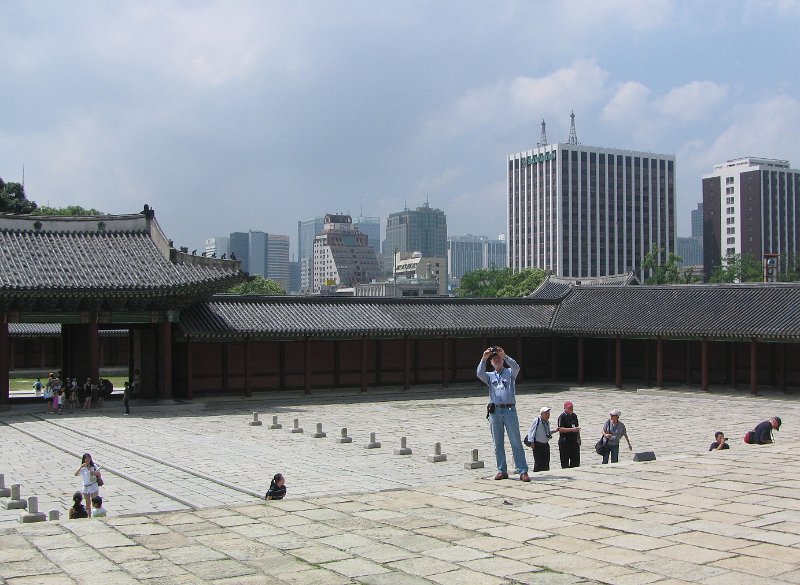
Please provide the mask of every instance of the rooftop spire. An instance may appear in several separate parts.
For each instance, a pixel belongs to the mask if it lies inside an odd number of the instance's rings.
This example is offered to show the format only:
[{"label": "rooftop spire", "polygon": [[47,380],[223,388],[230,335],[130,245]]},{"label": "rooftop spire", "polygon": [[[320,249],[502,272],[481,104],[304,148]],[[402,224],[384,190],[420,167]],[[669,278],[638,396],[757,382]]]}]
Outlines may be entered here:
[{"label": "rooftop spire", "polygon": [[568,140],[568,144],[577,145],[579,144],[576,131],[575,122],[575,115],[573,110],[570,116],[571,120],[570,131]]},{"label": "rooftop spire", "polygon": [[546,133],[546,123],[544,119],[543,119],[541,123],[541,134],[539,144],[538,142],[537,147],[547,146],[548,144]]}]

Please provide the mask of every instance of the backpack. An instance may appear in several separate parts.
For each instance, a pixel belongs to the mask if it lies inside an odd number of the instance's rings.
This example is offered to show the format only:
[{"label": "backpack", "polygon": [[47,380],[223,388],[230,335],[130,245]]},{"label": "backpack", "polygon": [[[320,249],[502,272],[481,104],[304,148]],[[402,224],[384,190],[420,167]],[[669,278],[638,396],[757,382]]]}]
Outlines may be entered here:
[{"label": "backpack", "polygon": [[751,444],[753,440],[754,431],[747,431],[743,437],[744,443],[749,444]]}]

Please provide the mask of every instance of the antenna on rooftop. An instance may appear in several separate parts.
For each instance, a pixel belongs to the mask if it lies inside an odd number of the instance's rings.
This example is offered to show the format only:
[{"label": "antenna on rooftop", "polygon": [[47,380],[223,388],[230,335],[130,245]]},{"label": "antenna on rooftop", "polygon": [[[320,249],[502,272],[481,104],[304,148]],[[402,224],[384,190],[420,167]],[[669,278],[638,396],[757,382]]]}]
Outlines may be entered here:
[{"label": "antenna on rooftop", "polygon": [[575,145],[579,144],[576,131],[575,122],[575,115],[573,110],[570,116],[571,120],[570,131],[568,140],[568,144]]},{"label": "antenna on rooftop", "polygon": [[541,134],[539,142],[537,145],[537,147],[547,146],[548,144],[546,133],[546,123],[544,119],[543,119],[541,123]]}]

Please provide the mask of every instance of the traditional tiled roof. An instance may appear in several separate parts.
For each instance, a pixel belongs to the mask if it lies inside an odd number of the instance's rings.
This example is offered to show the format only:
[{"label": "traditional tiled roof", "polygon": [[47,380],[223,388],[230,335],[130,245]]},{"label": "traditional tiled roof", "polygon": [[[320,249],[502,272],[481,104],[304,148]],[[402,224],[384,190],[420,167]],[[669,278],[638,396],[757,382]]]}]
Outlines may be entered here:
[{"label": "traditional tiled roof", "polygon": [[[23,338],[60,337],[62,332],[60,323],[8,323],[9,333],[10,337]],[[99,337],[124,337],[128,336],[128,329],[99,329]]]},{"label": "traditional tiled roof", "polygon": [[249,297],[230,295],[216,295],[181,312],[180,327],[186,338],[260,338],[351,337],[355,336],[384,337],[404,335],[462,335],[469,336],[547,332],[555,309],[555,304],[521,299],[465,299],[443,298],[396,299],[357,297],[349,298],[325,297]]},{"label": "traditional tiled roof", "polygon": [[532,298],[542,300],[559,300],[564,298],[573,286],[619,286],[636,285],[640,283],[633,272],[624,274],[595,277],[572,278],[559,276],[551,274],[547,276],[540,286],[528,296]]},{"label": "traditional tiled roof", "polygon": [[238,261],[210,259],[178,252],[164,236],[152,215],[102,216],[88,218],[23,216],[0,214],[0,306],[12,311],[15,306],[35,304],[37,299],[71,298],[85,305],[98,304],[116,299],[145,299],[144,303],[161,299],[177,306],[193,298],[203,298],[243,280]]},{"label": "traditional tiled roof", "polygon": [[592,336],[620,335],[629,337],[710,338],[800,339],[800,284],[757,284],[646,286],[622,287],[574,287],[571,292],[560,304],[555,316],[552,329],[555,334],[580,334]]}]

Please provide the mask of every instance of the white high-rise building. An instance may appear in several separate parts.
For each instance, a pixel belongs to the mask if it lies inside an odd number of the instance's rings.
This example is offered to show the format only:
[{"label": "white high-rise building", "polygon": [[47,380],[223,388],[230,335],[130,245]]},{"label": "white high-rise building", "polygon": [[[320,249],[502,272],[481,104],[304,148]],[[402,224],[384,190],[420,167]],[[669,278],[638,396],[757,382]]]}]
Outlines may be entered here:
[{"label": "white high-rise building", "polygon": [[675,223],[675,157],[671,155],[579,145],[573,127],[568,143],[547,144],[545,137],[536,148],[507,156],[508,206],[507,211],[509,265],[516,270],[533,267],[551,271],[557,275],[575,278],[619,274],[633,271],[642,280],[641,263],[646,253],[659,247],[667,254],[676,250]]},{"label": "white high-rise building", "polygon": [[368,283],[379,276],[380,268],[377,255],[374,249],[367,244],[367,236],[363,234],[353,225],[351,216],[347,215],[327,214],[325,218],[325,223],[322,233],[314,238],[313,273],[313,290],[318,293],[328,287],[346,286],[350,287],[360,284]]}]

